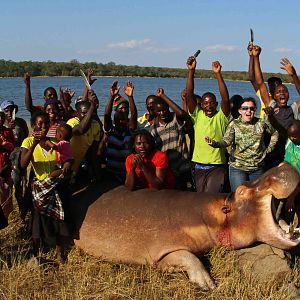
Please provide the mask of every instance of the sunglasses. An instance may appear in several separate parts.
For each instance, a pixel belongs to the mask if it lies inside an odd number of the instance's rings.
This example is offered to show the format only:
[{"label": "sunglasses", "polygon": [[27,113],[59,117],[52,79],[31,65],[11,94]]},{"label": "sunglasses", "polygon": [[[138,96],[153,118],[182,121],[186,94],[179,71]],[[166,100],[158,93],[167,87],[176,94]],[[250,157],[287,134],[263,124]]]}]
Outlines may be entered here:
[{"label": "sunglasses", "polygon": [[256,107],[254,106],[241,106],[241,110],[246,111],[249,109],[251,111],[255,111],[256,109]]}]

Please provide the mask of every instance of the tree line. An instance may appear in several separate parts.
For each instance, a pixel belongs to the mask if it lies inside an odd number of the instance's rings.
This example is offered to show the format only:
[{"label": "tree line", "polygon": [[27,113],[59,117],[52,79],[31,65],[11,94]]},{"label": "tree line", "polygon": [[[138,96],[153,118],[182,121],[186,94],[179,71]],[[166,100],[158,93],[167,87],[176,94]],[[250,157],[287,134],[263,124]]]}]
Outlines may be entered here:
[{"label": "tree line", "polygon": [[[118,65],[113,62],[104,63],[90,62],[80,63],[78,60],[74,59],[69,62],[61,62],[45,61],[41,62],[33,61],[27,61],[15,62],[11,60],[2,60],[0,62],[0,77],[20,77],[27,72],[32,76],[80,76],[79,69],[86,70],[90,68],[94,70],[94,76],[121,76],[144,77],[158,77],[169,78],[173,77],[182,78],[186,78],[186,69],[174,68],[152,67]],[[248,72],[242,71],[224,71],[222,72],[224,79],[231,80],[239,80],[248,81]],[[264,77],[265,79],[271,76],[276,76],[282,79],[283,82],[292,82],[292,81],[289,75],[278,73],[264,73]],[[200,70],[202,69],[196,71],[195,76],[197,78],[214,78],[211,70]]]}]

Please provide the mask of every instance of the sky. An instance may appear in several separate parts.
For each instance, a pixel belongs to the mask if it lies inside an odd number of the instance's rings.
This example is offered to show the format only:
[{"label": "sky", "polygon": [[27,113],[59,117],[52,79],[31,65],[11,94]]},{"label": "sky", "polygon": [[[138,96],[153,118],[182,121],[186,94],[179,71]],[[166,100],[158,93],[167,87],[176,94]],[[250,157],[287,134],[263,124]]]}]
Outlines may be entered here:
[{"label": "sky", "polygon": [[246,71],[248,67],[248,56],[246,48],[250,37],[250,28],[254,29],[254,43],[262,47],[261,60],[262,70],[266,72],[284,72],[280,67],[280,59],[286,57],[290,59],[296,68],[300,69],[300,40],[298,34],[300,27],[300,0],[291,0],[282,2],[257,0],[248,1],[210,0],[153,0],[149,1],[139,0],[98,0],[66,1],[60,0],[0,0],[0,59],[19,61],[27,60],[36,61],[68,61],[75,59],[81,62],[91,62],[104,63],[113,62],[117,64],[164,67],[185,68],[186,59],[198,49],[202,51],[198,58],[198,68],[210,69],[212,60],[220,60],[224,70]]}]

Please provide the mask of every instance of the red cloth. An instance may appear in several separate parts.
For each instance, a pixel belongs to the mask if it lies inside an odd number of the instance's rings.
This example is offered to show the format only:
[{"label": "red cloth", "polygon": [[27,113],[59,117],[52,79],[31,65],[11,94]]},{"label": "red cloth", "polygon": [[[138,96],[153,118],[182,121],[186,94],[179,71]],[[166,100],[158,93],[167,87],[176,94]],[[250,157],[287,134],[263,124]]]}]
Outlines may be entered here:
[{"label": "red cloth", "polygon": [[14,131],[10,128],[3,127],[2,130],[2,134],[0,134],[1,147],[0,154],[0,169],[2,169],[5,165],[9,163],[9,156],[15,146],[15,138],[13,132]]},{"label": "red cloth", "polygon": [[[167,189],[171,189],[175,187],[175,179],[170,169],[169,162],[167,155],[163,152],[159,150],[157,150],[147,157],[144,158],[144,164],[150,169],[153,174],[156,174],[156,168],[167,169],[167,174],[163,188]],[[153,188],[150,184],[146,179],[142,171],[137,167],[136,166],[135,173],[143,188]],[[126,168],[126,173],[128,174],[129,173],[131,168],[132,162],[135,156],[135,154],[131,154],[127,156],[125,164]]]}]

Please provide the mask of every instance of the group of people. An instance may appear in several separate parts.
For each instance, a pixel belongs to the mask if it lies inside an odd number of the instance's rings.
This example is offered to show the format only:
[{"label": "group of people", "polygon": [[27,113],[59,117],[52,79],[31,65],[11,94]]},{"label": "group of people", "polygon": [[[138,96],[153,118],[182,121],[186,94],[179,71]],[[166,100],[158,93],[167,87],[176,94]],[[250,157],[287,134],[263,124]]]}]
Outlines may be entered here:
[{"label": "group of people", "polygon": [[[44,103],[40,106],[33,105],[29,73],[24,75],[26,108],[31,114],[31,125],[32,129],[30,134],[25,121],[15,116],[19,108],[10,100],[5,100],[0,105],[0,180],[2,209],[0,211],[1,228],[6,226],[9,209],[5,204],[11,196],[12,184],[23,222],[29,211],[34,255],[38,255],[41,248],[56,245],[61,262],[66,260],[66,246],[73,236],[71,209],[72,193],[83,184],[108,182],[112,188],[118,185],[124,185],[131,190],[143,188],[162,189],[175,189],[214,193],[235,191],[243,182],[255,179],[268,169],[279,164],[285,160],[289,162],[300,172],[300,100],[288,105],[289,95],[288,90],[279,78],[273,77],[268,80],[268,89],[264,82],[259,60],[261,48],[250,43],[248,47],[249,59],[249,78],[261,103],[260,117],[255,116],[258,108],[257,101],[252,97],[243,98],[239,95],[229,96],[227,88],[222,76],[221,65],[218,61],[212,62],[212,70],[216,78],[221,96],[219,110],[216,95],[206,91],[201,97],[194,92],[194,78],[197,62],[194,56],[188,57],[186,66],[188,70],[186,86],[181,94],[182,108],[165,94],[164,89],[158,88],[155,94],[149,95],[146,99],[147,112],[139,118],[134,99],[134,85],[130,80],[126,83],[122,93],[117,81],[113,82],[110,88],[109,98],[104,111],[104,119],[100,120],[98,113],[99,101],[94,91],[85,86],[82,96],[76,98],[74,109],[71,104],[75,93],[69,89],[59,89],[59,96],[54,87],[47,87],[44,92]],[[300,81],[293,66],[288,59],[283,59],[280,64],[292,77],[300,95]],[[94,82],[93,70],[88,70],[87,77],[91,86]]]}]

